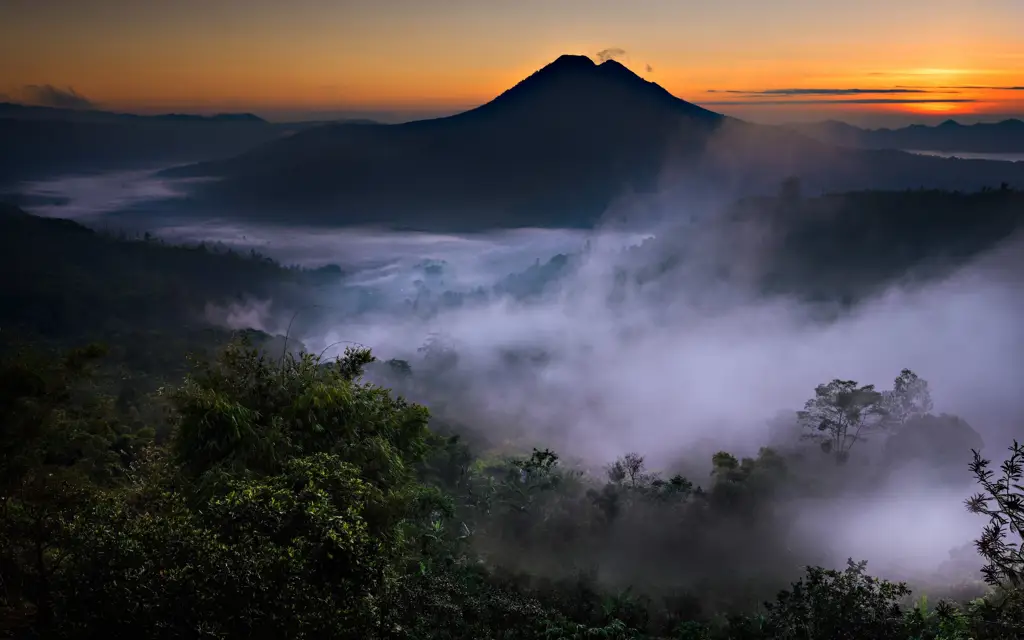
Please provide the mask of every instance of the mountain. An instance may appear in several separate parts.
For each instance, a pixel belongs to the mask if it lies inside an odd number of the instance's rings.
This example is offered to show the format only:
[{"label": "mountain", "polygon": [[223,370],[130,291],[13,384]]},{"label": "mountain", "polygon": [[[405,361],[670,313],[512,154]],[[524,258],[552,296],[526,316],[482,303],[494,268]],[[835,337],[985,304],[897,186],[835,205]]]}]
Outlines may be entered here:
[{"label": "mountain", "polygon": [[145,122],[168,121],[212,122],[252,122],[267,123],[262,118],[250,113],[225,113],[209,116],[173,113],[153,115],[144,115],[106,111],[93,109],[77,109],[30,105],[0,101],[0,118],[10,118],[22,120],[51,120],[85,122]]},{"label": "mountain", "polygon": [[592,226],[607,210],[625,209],[676,186],[688,197],[729,198],[775,191],[780,180],[799,174],[807,191],[918,187],[973,188],[1005,182],[1024,184],[1024,168],[1004,163],[969,164],[890,151],[852,151],[821,142],[783,127],[755,125],[714,113],[673,96],[657,84],[642,79],[614,60],[596,64],[585,56],[562,56],[485,105],[454,116],[399,124],[332,124],[314,127],[226,160],[207,162],[168,171],[166,176],[204,176],[220,178],[200,187],[185,208],[198,214],[234,215],[292,223],[343,225],[371,224],[430,230],[472,230],[502,227]]},{"label": "mountain", "polygon": [[339,121],[339,124],[343,124],[358,125],[356,124],[373,125],[380,124],[378,121],[370,119],[360,118],[356,118],[352,119],[343,119]]},{"label": "mountain", "polygon": [[622,189],[652,189],[674,131],[683,131],[683,141],[693,147],[725,118],[675,98],[655,84],[644,81],[613,60],[599,65],[584,56],[563,56],[488,103],[467,112],[443,118],[390,125],[338,123],[314,128],[227,161],[206,163],[172,175],[214,175],[226,178],[204,190],[204,202],[216,207],[317,217],[327,213],[332,221],[367,224],[385,219],[414,226],[423,217],[433,224],[457,224],[477,218],[481,225],[544,224],[553,217],[573,221],[589,221]]},{"label": "mountain", "polygon": [[865,129],[837,121],[792,124],[788,126],[794,130],[824,142],[852,147],[875,149],[904,149],[972,153],[1024,153],[1024,121],[1017,119],[1009,119],[999,122],[964,125],[950,119],[936,126],[914,125],[896,129]]},{"label": "mountain", "polygon": [[252,114],[221,114],[213,116],[174,114],[147,116],[92,110],[79,110],[0,103],[0,186],[61,174],[162,167],[169,165],[233,156],[308,126],[270,123]]}]

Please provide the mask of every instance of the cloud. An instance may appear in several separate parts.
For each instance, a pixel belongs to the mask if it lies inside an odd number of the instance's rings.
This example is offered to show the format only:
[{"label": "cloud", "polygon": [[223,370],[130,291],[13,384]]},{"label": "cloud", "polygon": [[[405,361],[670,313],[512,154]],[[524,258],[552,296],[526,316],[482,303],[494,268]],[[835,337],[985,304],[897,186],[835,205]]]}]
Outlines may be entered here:
[{"label": "cloud", "polygon": [[973,85],[961,85],[957,86],[953,86],[939,87],[943,89],[981,90],[1015,91],[1024,91],[1024,86],[995,86]]},{"label": "cloud", "polygon": [[711,105],[718,106],[733,105],[737,106],[784,105],[840,104],[917,104],[940,103],[971,103],[978,102],[978,100],[961,98],[951,99],[925,99],[877,98],[852,98],[848,99],[808,99],[786,100],[742,100],[720,101],[702,101],[700,105]]},{"label": "cloud", "polygon": [[654,70],[651,64],[646,64],[645,68],[647,73],[652,73]]},{"label": "cloud", "polygon": [[900,87],[896,88],[875,88],[871,89],[861,88],[786,88],[762,90],[709,90],[708,93],[722,93],[735,94],[755,97],[762,96],[766,97],[771,96],[845,95],[905,94],[912,93],[933,93],[927,89],[919,88]]},{"label": "cloud", "polygon": [[40,85],[26,85],[23,89],[25,96],[29,102],[43,106],[76,109],[91,109],[95,107],[93,102],[70,87],[64,89],[48,84]]},{"label": "cloud", "polygon": [[601,63],[626,55],[626,51],[620,48],[608,48],[597,52],[597,57]]}]

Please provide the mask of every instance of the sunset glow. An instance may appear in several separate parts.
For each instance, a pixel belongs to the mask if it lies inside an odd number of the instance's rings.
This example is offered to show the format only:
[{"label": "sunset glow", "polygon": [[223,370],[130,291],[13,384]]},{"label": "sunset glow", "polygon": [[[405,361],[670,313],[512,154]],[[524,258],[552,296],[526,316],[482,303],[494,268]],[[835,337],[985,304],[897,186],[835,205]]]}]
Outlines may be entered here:
[{"label": "sunset glow", "polygon": [[248,110],[273,116],[344,112],[452,112],[485,102],[562,53],[595,54],[610,47],[624,50],[618,60],[684,99],[751,119],[820,119],[842,116],[929,115],[1009,116],[1024,113],[1024,4],[1015,0],[987,0],[976,7],[949,0],[906,0],[900,3],[793,0],[774,4],[751,0],[724,0],[716,5],[647,2],[634,5],[610,0],[525,1],[512,3],[453,0],[436,4],[399,0],[378,3],[368,0],[224,1],[14,0],[0,4],[0,57],[9,62],[0,71],[0,99],[31,101],[26,87],[45,85],[71,89],[99,107],[127,110]]}]

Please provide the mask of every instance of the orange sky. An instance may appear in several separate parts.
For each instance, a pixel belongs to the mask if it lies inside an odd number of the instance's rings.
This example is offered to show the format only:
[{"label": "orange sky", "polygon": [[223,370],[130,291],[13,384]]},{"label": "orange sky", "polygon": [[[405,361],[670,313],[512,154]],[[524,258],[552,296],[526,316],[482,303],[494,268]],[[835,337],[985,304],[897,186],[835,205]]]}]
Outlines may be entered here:
[{"label": "orange sky", "polygon": [[446,112],[482,103],[562,53],[595,54],[605,48],[623,49],[619,61],[683,98],[729,113],[762,121],[893,116],[921,120],[930,117],[956,117],[965,121],[1024,113],[1024,2],[1017,0],[721,0],[705,4],[686,0],[213,0],[0,0],[0,93],[10,100],[53,100],[29,85],[70,89],[100,107],[125,110],[247,110],[272,116],[314,116],[319,113]]}]

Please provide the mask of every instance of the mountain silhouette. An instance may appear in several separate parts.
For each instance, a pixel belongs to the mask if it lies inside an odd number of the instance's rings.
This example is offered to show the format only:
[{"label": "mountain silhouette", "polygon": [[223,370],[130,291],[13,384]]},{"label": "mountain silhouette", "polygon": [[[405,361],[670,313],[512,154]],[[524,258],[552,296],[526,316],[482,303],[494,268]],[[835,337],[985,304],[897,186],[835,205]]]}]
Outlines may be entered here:
[{"label": "mountain silhouette", "polygon": [[22,120],[52,120],[86,122],[146,122],[169,121],[210,122],[245,122],[266,123],[265,120],[251,113],[223,113],[207,116],[201,115],[172,113],[153,115],[144,115],[107,111],[96,109],[78,109],[32,105],[8,102],[0,102],[0,118],[10,118]]},{"label": "mountain silhouette", "polygon": [[596,64],[587,57],[566,55],[539,70],[485,105],[453,116],[391,125],[333,124],[312,128],[227,161],[199,164],[167,175],[211,175],[225,177],[202,192],[203,201],[222,210],[226,206],[252,213],[289,214],[344,223],[394,222],[415,226],[424,219],[429,225],[514,226],[548,225],[553,218],[570,225],[592,223],[618,192],[654,190],[659,171],[671,144],[693,151],[727,118],[674,97],[658,85],[645,81],[614,60]]},{"label": "mountain silhouette", "polygon": [[372,224],[404,228],[466,230],[505,227],[593,226],[609,209],[680,186],[704,196],[750,195],[776,189],[780,180],[798,174],[810,190],[911,186],[973,188],[974,183],[1024,182],[1024,170],[993,167],[964,171],[941,159],[884,151],[850,151],[817,141],[784,127],[754,125],[698,107],[641,78],[614,60],[597,64],[585,56],[563,55],[481,107],[448,117],[397,124],[330,124],[310,128],[227,160],[202,163],[167,171],[166,176],[207,176],[220,178],[201,187],[187,207],[197,214],[235,215],[291,223],[346,225]]},{"label": "mountain silhouette", "polygon": [[553,62],[539,70],[493,100],[479,107],[444,119],[459,121],[482,117],[515,115],[532,119],[545,116],[578,119],[587,108],[600,112],[624,110],[630,115],[640,115],[639,110],[646,110],[651,114],[673,113],[698,119],[711,123],[721,120],[724,116],[679,99],[655,83],[644,80],[617,61],[611,60],[596,64],[589,57],[580,55],[562,55]]},{"label": "mountain silhouette", "polygon": [[917,124],[895,129],[866,129],[835,121],[793,124],[789,125],[792,129],[822,141],[853,147],[876,149],[904,149],[972,153],[1024,153],[1024,121],[1017,119],[1008,119],[999,122],[964,125],[953,120],[947,120],[938,125],[930,126]]},{"label": "mountain silhouette", "polygon": [[165,167],[169,165],[233,156],[309,125],[270,123],[252,114],[222,114],[206,116],[184,114],[140,115],[85,109],[72,109],[0,103],[0,186],[61,174]]}]

